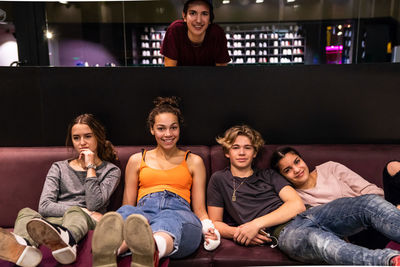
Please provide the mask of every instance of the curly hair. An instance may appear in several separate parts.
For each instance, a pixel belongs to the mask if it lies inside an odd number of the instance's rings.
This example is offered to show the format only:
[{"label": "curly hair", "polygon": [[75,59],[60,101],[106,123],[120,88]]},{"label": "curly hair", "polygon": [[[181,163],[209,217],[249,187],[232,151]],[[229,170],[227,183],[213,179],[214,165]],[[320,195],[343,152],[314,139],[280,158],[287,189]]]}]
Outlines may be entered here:
[{"label": "curly hair", "polygon": [[260,133],[252,128],[246,125],[238,125],[232,127],[225,131],[224,136],[215,138],[217,139],[215,140],[222,146],[224,153],[229,153],[229,150],[238,136],[240,135],[248,137],[250,139],[251,143],[254,148],[256,153],[261,150],[265,142],[262,137]]},{"label": "curly hair", "polygon": [[154,125],[155,121],[155,117],[159,114],[166,113],[171,113],[175,115],[178,119],[179,125],[182,126],[184,121],[183,118],[181,110],[179,108],[179,98],[173,96],[171,97],[158,97],[154,100],[154,104],[155,106],[150,112],[148,116],[147,122],[149,129],[152,129]]}]

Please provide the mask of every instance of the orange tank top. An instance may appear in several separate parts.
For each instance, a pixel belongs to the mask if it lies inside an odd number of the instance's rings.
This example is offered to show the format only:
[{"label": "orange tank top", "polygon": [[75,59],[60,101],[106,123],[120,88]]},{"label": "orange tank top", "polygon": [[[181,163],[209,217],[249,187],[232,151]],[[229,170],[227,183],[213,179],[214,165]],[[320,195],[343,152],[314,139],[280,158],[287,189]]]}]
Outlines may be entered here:
[{"label": "orange tank top", "polygon": [[184,159],[181,164],[171,169],[166,170],[156,169],[149,167],[145,162],[145,156],[147,151],[145,149],[143,153],[139,171],[139,184],[138,197],[137,202],[143,197],[148,194],[162,191],[166,190],[174,193],[180,196],[186,200],[190,203],[191,194],[192,178],[191,174],[187,166],[186,159],[190,151],[186,151]]}]

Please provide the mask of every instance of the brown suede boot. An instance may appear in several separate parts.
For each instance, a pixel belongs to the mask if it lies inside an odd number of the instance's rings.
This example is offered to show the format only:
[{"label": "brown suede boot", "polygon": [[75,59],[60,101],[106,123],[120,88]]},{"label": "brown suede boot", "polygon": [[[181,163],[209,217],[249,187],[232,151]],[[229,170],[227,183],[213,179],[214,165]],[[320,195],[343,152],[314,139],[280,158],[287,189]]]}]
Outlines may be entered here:
[{"label": "brown suede boot", "polygon": [[117,267],[117,252],[123,241],[123,227],[124,223],[122,217],[119,213],[115,212],[107,212],[101,219],[97,224],[94,231],[92,241],[93,267]]},{"label": "brown suede boot", "polygon": [[159,263],[158,253],[156,244],[154,240],[152,230],[146,218],[139,214],[132,214],[126,219],[124,227],[124,237],[125,241],[132,253],[132,258],[131,267],[157,267]]}]

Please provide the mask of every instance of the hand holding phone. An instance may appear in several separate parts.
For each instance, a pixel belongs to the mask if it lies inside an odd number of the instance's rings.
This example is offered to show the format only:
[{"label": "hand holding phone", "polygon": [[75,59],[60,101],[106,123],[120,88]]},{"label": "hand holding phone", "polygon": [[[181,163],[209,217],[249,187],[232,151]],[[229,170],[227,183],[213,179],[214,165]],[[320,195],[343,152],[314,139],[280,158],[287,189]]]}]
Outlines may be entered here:
[{"label": "hand holding phone", "polygon": [[278,246],[278,239],[274,236],[270,235],[269,233],[262,229],[259,230],[259,231],[259,235],[260,234],[269,238],[270,240],[271,238],[271,240],[270,244],[271,243],[270,247],[272,248],[276,248],[274,247]]}]

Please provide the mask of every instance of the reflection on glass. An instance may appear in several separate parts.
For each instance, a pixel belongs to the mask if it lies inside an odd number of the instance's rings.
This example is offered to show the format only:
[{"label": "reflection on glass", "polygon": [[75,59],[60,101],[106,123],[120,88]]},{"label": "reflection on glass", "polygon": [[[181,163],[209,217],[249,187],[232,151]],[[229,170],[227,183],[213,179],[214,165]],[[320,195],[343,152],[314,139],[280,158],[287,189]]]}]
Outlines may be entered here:
[{"label": "reflection on glass", "polygon": [[[229,49],[233,60],[231,64],[353,64],[375,62],[391,62],[400,44],[399,20],[400,16],[400,0],[267,0],[213,0],[216,23],[223,27],[227,34]],[[33,3],[0,2],[0,9],[6,12],[5,18],[0,14],[0,65],[8,65],[19,60],[17,48],[24,49],[29,46],[29,42],[36,42],[43,54],[48,53],[51,66],[162,66],[163,59],[159,52],[163,36],[168,25],[173,21],[180,18],[184,0],[168,0],[102,2],[46,2],[44,14],[39,13],[34,15],[45,17],[46,27],[37,26],[36,31],[41,33],[46,42],[46,49],[33,37],[17,38],[22,19],[13,13],[17,5],[20,11],[25,6]]]},{"label": "reflection on glass", "polygon": [[55,2],[46,4],[47,24],[47,33],[52,33],[52,38],[48,38],[50,65],[56,66],[125,66],[128,59],[126,52],[128,48],[125,43],[126,39],[125,36],[123,18],[123,2],[99,2],[95,3],[69,2],[65,4]]},{"label": "reflection on glass", "polygon": [[325,48],[326,58],[326,64],[352,64],[353,44],[353,33],[351,24],[337,24],[335,25],[331,25],[326,27],[326,44]]},{"label": "reflection on glass", "polygon": [[0,66],[4,66],[17,65],[18,61],[18,48],[16,39],[14,35],[15,33],[15,27],[13,23],[9,21],[11,13],[11,5],[0,6]]},{"label": "reflection on glass", "polygon": [[267,24],[228,25],[224,25],[228,44],[229,53],[232,59],[231,64],[300,64],[304,63],[305,40],[303,36],[304,34],[302,29],[299,25],[288,23],[272,24]]}]

